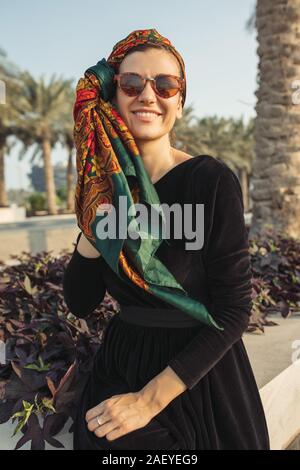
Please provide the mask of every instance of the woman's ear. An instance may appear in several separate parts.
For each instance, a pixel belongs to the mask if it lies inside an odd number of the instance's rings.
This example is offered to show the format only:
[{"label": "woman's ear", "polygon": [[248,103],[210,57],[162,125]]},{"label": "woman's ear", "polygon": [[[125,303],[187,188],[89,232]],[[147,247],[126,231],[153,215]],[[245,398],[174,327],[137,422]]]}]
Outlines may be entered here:
[{"label": "woman's ear", "polygon": [[177,109],[176,118],[179,119],[182,117],[183,112],[182,103],[183,105],[183,101],[182,94],[181,96],[178,103]]},{"label": "woman's ear", "polygon": [[177,109],[179,109],[183,107],[183,97],[181,93],[180,92],[180,96],[178,102]]}]

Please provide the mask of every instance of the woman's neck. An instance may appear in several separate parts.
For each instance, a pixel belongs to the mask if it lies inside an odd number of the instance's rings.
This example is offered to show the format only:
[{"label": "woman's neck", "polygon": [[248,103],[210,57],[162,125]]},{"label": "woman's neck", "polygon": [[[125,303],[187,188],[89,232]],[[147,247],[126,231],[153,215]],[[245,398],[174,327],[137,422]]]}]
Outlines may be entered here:
[{"label": "woman's neck", "polygon": [[159,178],[176,164],[176,149],[172,148],[168,140],[164,141],[159,140],[155,142],[151,141],[137,142],[138,148],[146,170],[152,182],[154,182],[159,179]]}]

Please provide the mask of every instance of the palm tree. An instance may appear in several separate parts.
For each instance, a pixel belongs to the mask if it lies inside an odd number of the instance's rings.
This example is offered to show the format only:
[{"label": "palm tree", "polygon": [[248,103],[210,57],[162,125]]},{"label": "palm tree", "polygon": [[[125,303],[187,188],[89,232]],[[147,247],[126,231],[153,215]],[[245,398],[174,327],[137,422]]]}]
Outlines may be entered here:
[{"label": "palm tree", "polygon": [[73,180],[73,169],[74,149],[75,151],[73,134],[74,128],[73,111],[73,107],[75,100],[76,95],[75,93],[75,89],[71,87],[66,90],[65,97],[65,106],[64,111],[62,114],[62,119],[60,135],[60,139],[62,144],[66,149],[68,153],[68,158],[66,179],[67,195],[67,210],[74,212],[75,208],[75,190]]},{"label": "palm tree", "polygon": [[20,91],[19,70],[13,63],[8,60],[7,55],[3,49],[0,49],[0,76],[4,85],[5,95],[5,102],[0,104],[0,185],[0,207],[8,207],[8,199],[5,184],[5,154],[8,154],[15,143],[8,139],[15,134],[15,127],[19,117],[18,112],[15,105],[18,100],[19,92]]},{"label": "palm tree", "polygon": [[172,143],[178,148],[193,155],[204,154],[209,154],[214,156],[218,159],[222,159],[236,173],[240,180],[242,188],[245,212],[249,210],[249,181],[252,170],[253,152],[253,130],[254,124],[252,118],[245,124],[242,119],[224,118],[215,116],[211,116],[202,118],[196,118],[193,113],[193,108],[191,105],[183,110],[183,114],[181,119],[176,121],[171,134]]},{"label": "palm tree", "polygon": [[255,156],[253,170],[253,190],[251,194],[253,201],[253,215],[250,235],[262,233],[267,226],[283,232],[287,235],[296,238],[300,238],[300,141],[299,133],[300,117],[300,106],[293,102],[293,90],[292,86],[300,76],[299,48],[300,44],[299,24],[300,18],[300,2],[284,0],[276,2],[272,0],[257,0],[256,11],[254,16],[257,33],[259,62],[258,73],[258,83],[255,126],[254,134],[255,140]]},{"label": "palm tree", "polygon": [[248,123],[244,124],[242,118],[236,120],[232,120],[231,127],[232,152],[228,157],[224,159],[236,172],[239,178],[241,185],[243,196],[244,209],[246,212],[250,210],[250,201],[249,188],[252,171],[254,156],[254,120],[250,119]]},{"label": "palm tree", "polygon": [[[226,118],[214,116],[209,116],[202,118],[198,118],[195,124],[184,129],[184,135],[186,142],[192,142],[193,147],[187,146],[194,154],[209,154],[218,159],[222,160],[236,173],[240,180],[242,188],[245,212],[249,210],[249,190],[248,192],[249,181],[252,169],[253,151],[253,119],[244,125],[243,119]],[[183,140],[180,133],[178,131],[177,136]]]},{"label": "palm tree", "polygon": [[195,141],[195,130],[193,126],[193,119],[195,119],[193,107],[194,106],[190,105],[183,109],[182,117],[180,119],[176,120],[173,128],[171,132],[171,144],[178,148],[178,149],[193,155],[196,155],[198,150],[197,145]]},{"label": "palm tree", "polygon": [[56,199],[56,194],[53,168],[51,158],[51,152],[56,143],[58,142],[66,106],[65,100],[72,81],[52,76],[48,84],[46,84],[43,77],[37,81],[27,71],[22,73],[23,87],[19,111],[22,116],[22,123],[18,126],[17,135],[24,145],[22,153],[26,152],[30,144],[34,144],[34,150],[32,160],[38,155],[42,156],[44,164],[47,204],[49,213],[52,215],[57,214]]},{"label": "palm tree", "polygon": [[68,134],[66,129],[65,132],[65,145],[68,152],[67,174],[66,175],[67,198],[67,210],[74,212],[75,208],[75,190],[73,180],[73,166],[74,148],[73,131],[72,133],[73,126],[70,126],[71,128]]}]

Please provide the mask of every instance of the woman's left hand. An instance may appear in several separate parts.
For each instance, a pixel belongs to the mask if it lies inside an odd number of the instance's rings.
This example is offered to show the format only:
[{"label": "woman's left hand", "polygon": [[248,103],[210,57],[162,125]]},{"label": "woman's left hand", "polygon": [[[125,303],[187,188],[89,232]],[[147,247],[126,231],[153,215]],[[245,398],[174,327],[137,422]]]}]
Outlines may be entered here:
[{"label": "woman's left hand", "polygon": [[[149,423],[154,416],[161,411],[155,407],[153,402],[145,401],[144,396],[138,392],[134,393],[128,393],[119,395],[115,395],[103,401],[98,405],[87,412],[86,415],[87,426],[90,431],[94,432],[96,436],[101,437],[105,436],[110,441],[120,437],[130,432],[143,427]],[[100,426],[98,422],[97,417],[101,424]]]}]

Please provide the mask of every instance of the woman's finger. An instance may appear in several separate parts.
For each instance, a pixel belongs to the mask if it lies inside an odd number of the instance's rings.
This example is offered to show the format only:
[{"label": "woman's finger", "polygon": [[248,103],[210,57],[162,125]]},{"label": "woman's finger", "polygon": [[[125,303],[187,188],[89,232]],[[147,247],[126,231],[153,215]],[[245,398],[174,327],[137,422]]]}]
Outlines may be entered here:
[{"label": "woman's finger", "polygon": [[104,402],[101,403],[95,407],[87,411],[86,416],[85,418],[87,422],[88,422],[104,412]]},{"label": "woman's finger", "polygon": [[100,417],[99,415],[99,421],[101,422],[101,426],[99,423],[97,417],[90,420],[87,425],[88,429],[93,432],[98,428],[103,428],[104,425],[108,425],[106,424],[110,421],[109,420],[104,418],[102,414]]}]

